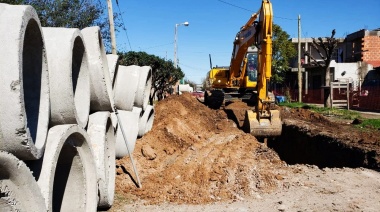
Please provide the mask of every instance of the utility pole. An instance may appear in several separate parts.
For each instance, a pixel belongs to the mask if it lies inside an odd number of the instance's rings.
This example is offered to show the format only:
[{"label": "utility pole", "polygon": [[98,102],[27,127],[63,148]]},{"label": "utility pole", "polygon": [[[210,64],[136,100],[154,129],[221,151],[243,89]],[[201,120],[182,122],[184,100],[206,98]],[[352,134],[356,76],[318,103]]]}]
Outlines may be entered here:
[{"label": "utility pole", "polygon": [[112,0],[107,0],[108,10],[109,22],[110,28],[111,44],[111,50],[112,54],[117,54],[116,47],[116,40],[115,35],[114,22],[113,15],[112,4]]},{"label": "utility pole", "polygon": [[301,63],[301,17],[299,14],[298,19],[298,102],[302,103],[302,80]]}]

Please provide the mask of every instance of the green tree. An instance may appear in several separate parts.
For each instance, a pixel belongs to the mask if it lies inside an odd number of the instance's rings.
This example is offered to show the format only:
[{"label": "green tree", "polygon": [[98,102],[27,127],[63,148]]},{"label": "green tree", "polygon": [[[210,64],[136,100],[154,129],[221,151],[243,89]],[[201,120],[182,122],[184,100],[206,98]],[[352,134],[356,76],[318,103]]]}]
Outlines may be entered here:
[{"label": "green tree", "polygon": [[15,5],[21,4],[23,1],[24,0],[0,0],[0,3],[3,3]]},{"label": "green tree", "polygon": [[[110,49],[110,37],[109,26],[106,1],[102,0],[0,0],[2,3],[15,4],[24,4],[33,6],[37,13],[42,27],[54,27],[77,28],[82,29],[91,26],[99,26],[101,30],[102,36],[105,45],[107,49]],[[116,20],[115,25],[116,29],[120,28],[120,21],[118,21],[118,15],[114,14]]]},{"label": "green tree", "polygon": [[296,56],[297,52],[292,43],[290,40],[290,36],[287,32],[282,30],[282,29],[279,25],[275,24],[273,24],[272,49],[272,82],[275,83],[282,83],[284,80],[285,75],[289,70],[289,61]]},{"label": "green tree", "polygon": [[152,86],[153,92],[150,98],[150,103],[153,104],[153,97],[157,95],[158,99],[161,100],[164,96],[165,93],[173,93],[172,87],[177,83],[177,81],[183,78],[184,74],[180,68],[174,68],[173,61],[167,61],[157,56],[148,54],[145,52],[138,52],[130,51],[126,53],[120,53],[120,59],[119,64],[127,66],[130,65],[147,66],[151,66],[152,70]]},{"label": "green tree", "polygon": [[188,79],[185,79],[184,82],[185,84],[189,84],[194,90],[195,91],[197,87],[197,84],[195,82]]},{"label": "green tree", "polygon": [[[310,52],[303,53],[307,56],[309,56],[313,63],[320,67],[324,68],[325,72],[325,86],[330,86],[330,63],[335,49],[336,49],[338,42],[334,37],[336,32],[334,28],[330,37],[324,37],[326,38],[319,37],[317,42],[316,38],[312,38],[313,42],[312,43],[312,47],[316,50],[319,55],[324,61],[324,63],[318,63],[318,62],[310,53]],[[325,96],[324,103],[324,107],[331,107],[331,100],[330,89],[325,89],[324,98]],[[323,50],[324,54],[320,51]]]}]

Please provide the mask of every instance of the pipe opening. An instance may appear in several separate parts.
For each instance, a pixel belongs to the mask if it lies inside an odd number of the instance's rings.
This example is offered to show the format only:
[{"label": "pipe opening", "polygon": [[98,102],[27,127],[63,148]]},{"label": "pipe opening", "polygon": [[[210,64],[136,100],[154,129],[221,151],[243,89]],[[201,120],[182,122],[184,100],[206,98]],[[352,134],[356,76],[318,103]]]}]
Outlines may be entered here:
[{"label": "pipe opening", "polygon": [[41,32],[38,24],[35,19],[31,19],[28,24],[26,28],[23,47],[22,60],[23,71],[22,75],[23,89],[24,95],[25,109],[27,121],[27,126],[30,132],[30,136],[35,143],[35,146],[39,149],[43,147],[45,141],[43,138],[40,143],[36,142],[38,127],[45,120],[40,116],[47,116],[42,111],[45,106],[43,101],[45,101],[47,93],[43,92],[42,83],[44,75],[43,71],[47,70],[47,66],[45,50]]}]

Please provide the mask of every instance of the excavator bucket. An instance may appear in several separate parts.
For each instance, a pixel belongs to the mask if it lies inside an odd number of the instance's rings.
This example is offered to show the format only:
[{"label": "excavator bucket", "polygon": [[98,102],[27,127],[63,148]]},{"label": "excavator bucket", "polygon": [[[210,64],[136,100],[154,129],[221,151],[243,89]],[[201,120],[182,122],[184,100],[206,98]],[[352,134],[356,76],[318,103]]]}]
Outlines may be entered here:
[{"label": "excavator bucket", "polygon": [[276,137],[281,135],[282,129],[282,122],[280,116],[280,112],[277,110],[270,110],[270,114],[271,114],[269,118],[260,118],[260,120],[257,119],[257,115],[254,111],[248,110],[247,109],[246,113],[243,127],[245,132],[250,133],[256,137]]}]

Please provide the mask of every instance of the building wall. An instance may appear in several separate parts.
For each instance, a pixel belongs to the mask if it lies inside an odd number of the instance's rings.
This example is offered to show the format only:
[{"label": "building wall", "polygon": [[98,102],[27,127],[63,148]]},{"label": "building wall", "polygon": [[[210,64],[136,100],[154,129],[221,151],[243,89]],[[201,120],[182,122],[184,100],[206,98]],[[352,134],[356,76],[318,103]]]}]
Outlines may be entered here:
[{"label": "building wall", "polygon": [[363,38],[362,39],[362,51],[363,49],[362,57],[362,61],[369,62],[369,63],[373,62],[378,61],[380,62],[380,35],[375,35],[371,36],[366,36]]}]

